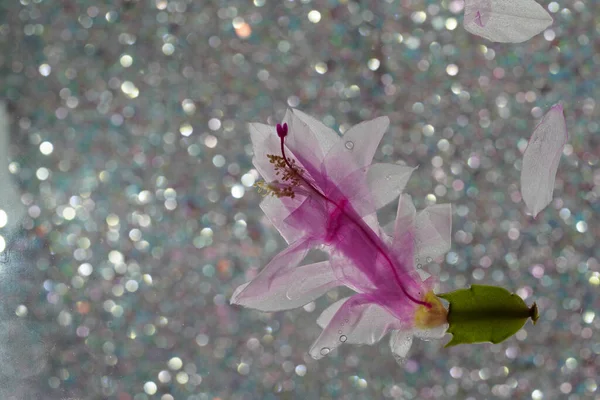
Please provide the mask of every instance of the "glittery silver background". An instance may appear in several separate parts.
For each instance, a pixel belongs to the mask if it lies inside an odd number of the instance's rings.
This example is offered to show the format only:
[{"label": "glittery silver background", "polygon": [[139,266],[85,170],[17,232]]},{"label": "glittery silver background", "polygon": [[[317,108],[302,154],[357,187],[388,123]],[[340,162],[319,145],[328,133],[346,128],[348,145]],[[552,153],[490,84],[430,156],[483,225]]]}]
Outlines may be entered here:
[{"label": "glittery silver background", "polygon": [[[600,361],[599,272],[598,225],[600,170],[598,85],[600,73],[600,3],[596,1],[540,1],[556,19],[550,29],[523,44],[494,44],[463,31],[461,1],[270,1],[146,0],[142,1],[6,0],[0,1],[0,97],[9,118],[7,129],[0,129],[1,192],[0,291],[0,399],[224,400],[229,399],[598,399]],[[425,268],[439,276],[444,292],[479,282],[502,285],[540,306],[541,319],[502,344],[443,348],[444,341],[416,342],[405,365],[396,365],[385,340],[375,347],[345,346],[317,363],[306,352],[320,331],[315,321],[320,311],[344,293],[338,289],[303,309],[271,315],[229,306],[228,297],[285,245],[258,207],[247,122],[278,123],[288,106],[299,108],[342,132],[357,121],[387,114],[392,123],[375,157],[380,161],[402,160],[419,167],[407,188],[419,209],[434,202],[454,204],[453,251]],[[553,203],[534,220],[526,216],[519,192],[521,154],[538,119],[557,101],[563,101],[570,137],[559,166]],[[392,219],[394,206],[383,210],[382,219]]]}]

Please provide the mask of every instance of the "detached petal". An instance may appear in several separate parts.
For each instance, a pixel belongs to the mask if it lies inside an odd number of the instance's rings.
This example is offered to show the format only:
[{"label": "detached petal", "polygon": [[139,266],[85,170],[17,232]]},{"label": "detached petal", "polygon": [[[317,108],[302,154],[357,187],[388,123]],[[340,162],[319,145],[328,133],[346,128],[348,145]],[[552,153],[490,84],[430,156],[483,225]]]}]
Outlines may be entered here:
[{"label": "detached petal", "polygon": [[464,28],[469,32],[485,38],[493,42],[502,42],[519,43],[527,40],[545,30],[554,21],[541,5],[532,0],[465,0]]},{"label": "detached petal", "polygon": [[427,207],[417,214],[415,222],[416,226],[415,242],[416,240],[416,256],[421,259],[434,258],[444,254],[450,250],[451,244],[452,214],[451,204],[441,204]]},{"label": "detached petal", "polygon": [[396,330],[391,333],[390,340],[390,347],[395,359],[400,363],[404,362],[408,353],[412,345],[413,339],[413,335],[412,330],[404,331]]},{"label": "detached petal", "polygon": [[[344,301],[330,320],[319,337],[311,347],[309,354],[315,359],[319,359],[325,356],[340,345],[345,342],[357,344],[372,344],[378,342],[390,329],[394,329],[397,325],[394,318],[383,309],[374,303],[371,295],[363,294],[357,294]],[[322,323],[326,318],[320,318]]]},{"label": "detached petal", "polygon": [[523,156],[523,162],[521,174],[521,191],[523,199],[529,211],[535,217],[551,202],[555,182],[555,178],[563,148],[567,141],[568,135],[562,105],[556,104],[548,111],[534,131]]},{"label": "detached petal", "polygon": [[261,311],[270,312],[293,309],[303,306],[324,294],[330,289],[339,285],[328,262],[321,262],[292,268],[286,268],[283,273],[275,275],[269,290],[263,292],[257,293],[253,296],[244,296],[240,300],[240,293],[242,293],[249,283],[242,285],[237,289],[232,297],[232,303],[238,304]]},{"label": "detached petal", "polygon": [[252,281],[247,284],[240,286],[234,293],[230,300],[231,304],[237,304],[249,307],[253,307],[253,303],[257,302],[263,304],[269,299],[262,298],[272,290],[277,293],[284,289],[278,287],[282,282],[286,282],[286,278],[278,278],[286,275],[302,261],[312,246],[311,240],[299,240],[275,256]]}]

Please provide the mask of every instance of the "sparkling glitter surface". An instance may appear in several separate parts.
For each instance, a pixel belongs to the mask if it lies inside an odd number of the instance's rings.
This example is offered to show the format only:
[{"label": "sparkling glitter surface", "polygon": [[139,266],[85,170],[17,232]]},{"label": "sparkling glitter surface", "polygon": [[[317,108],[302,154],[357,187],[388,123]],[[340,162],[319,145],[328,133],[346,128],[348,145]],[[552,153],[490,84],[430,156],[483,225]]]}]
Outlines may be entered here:
[{"label": "sparkling glitter surface", "polygon": [[[553,26],[524,44],[493,44],[462,29],[462,1],[309,1],[198,1],[186,0],[94,1],[22,0],[0,2],[0,96],[9,124],[0,124],[0,235],[0,399],[224,400],[241,399],[593,399],[600,397],[600,317],[599,217],[600,169],[599,127],[600,3],[593,1],[539,2],[554,16]],[[540,320],[501,344],[442,348],[447,340],[415,343],[407,363],[397,365],[385,340],[374,346],[345,345],[317,363],[306,352],[320,331],[315,321],[320,311],[346,293],[339,289],[297,311],[269,314],[229,306],[228,300],[236,286],[252,278],[285,244],[260,210],[247,122],[279,123],[287,107],[297,107],[342,132],[361,120],[387,114],[392,122],[375,159],[419,166],[407,188],[418,208],[437,202],[454,204],[453,245],[447,256],[422,267],[439,276],[444,292],[479,282],[504,286],[540,307]],[[545,111],[562,100],[570,136],[559,167],[553,201],[535,220],[526,215],[519,189],[521,158],[529,136]],[[391,220],[392,206],[380,216]]]}]

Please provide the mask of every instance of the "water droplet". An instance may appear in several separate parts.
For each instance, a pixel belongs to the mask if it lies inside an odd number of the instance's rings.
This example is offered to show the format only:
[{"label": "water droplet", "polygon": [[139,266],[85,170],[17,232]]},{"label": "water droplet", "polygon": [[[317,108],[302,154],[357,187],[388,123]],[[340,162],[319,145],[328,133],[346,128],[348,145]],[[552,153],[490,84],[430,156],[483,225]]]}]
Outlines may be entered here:
[{"label": "water droplet", "polygon": [[320,352],[321,355],[327,355],[330,351],[331,350],[327,347],[325,347],[321,349]]},{"label": "water droplet", "polygon": [[347,336],[343,335],[340,336],[340,341],[343,342],[345,342],[347,340]]},{"label": "water droplet", "polygon": [[432,258],[431,257],[427,257],[426,260],[428,263],[432,262]]},{"label": "water droplet", "polygon": [[347,141],[345,142],[345,146],[348,150],[352,150],[354,146],[354,143],[351,141]]},{"label": "water droplet", "polygon": [[422,264],[418,263],[420,264],[417,264],[417,269],[421,269],[422,268]]}]

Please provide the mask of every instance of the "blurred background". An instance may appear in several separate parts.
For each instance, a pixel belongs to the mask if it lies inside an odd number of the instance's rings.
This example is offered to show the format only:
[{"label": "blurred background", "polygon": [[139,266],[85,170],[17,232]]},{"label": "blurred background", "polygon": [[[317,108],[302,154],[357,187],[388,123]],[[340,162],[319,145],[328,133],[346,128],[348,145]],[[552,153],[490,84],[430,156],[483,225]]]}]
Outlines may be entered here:
[{"label": "blurred background", "polygon": [[[600,366],[599,267],[599,161],[600,1],[540,1],[556,20],[549,29],[524,44],[493,44],[462,29],[463,1],[157,0],[123,1],[50,0],[0,1],[0,398],[8,400],[53,399],[179,400],[272,399],[599,399]],[[418,166],[407,188],[418,209],[434,203],[452,203],[454,215],[452,252],[423,267],[440,278],[442,292],[481,282],[503,286],[539,306],[541,317],[536,327],[529,323],[506,343],[442,348],[448,340],[415,343],[405,364],[397,365],[385,340],[374,346],[344,346],[317,363],[306,354],[320,332],[315,319],[326,306],[345,294],[338,289],[301,309],[269,315],[228,305],[233,289],[253,277],[285,244],[258,207],[261,197],[252,186],[259,177],[252,164],[247,122],[279,123],[287,107],[298,107],[341,133],[359,121],[387,114],[392,122],[374,159]],[[519,190],[521,158],[529,137],[544,112],[562,100],[570,136],[559,167],[553,201],[535,220],[526,214]],[[393,219],[394,204],[382,211],[381,219]]]}]

